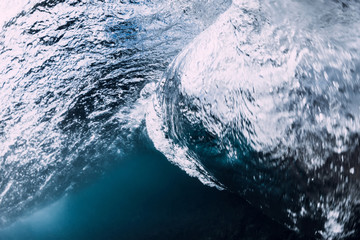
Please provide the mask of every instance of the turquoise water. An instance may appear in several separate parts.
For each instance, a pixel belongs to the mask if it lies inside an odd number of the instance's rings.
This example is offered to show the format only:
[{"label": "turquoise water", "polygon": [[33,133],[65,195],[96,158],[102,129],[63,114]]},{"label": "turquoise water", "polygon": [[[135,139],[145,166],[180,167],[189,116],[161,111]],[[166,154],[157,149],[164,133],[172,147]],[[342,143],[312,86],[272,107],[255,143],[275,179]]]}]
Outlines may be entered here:
[{"label": "turquoise water", "polygon": [[162,155],[152,149],[139,146],[139,152],[127,158],[114,169],[105,174],[91,184],[32,214],[19,220],[8,228],[0,231],[0,239],[18,240],[27,239],[121,239],[297,239],[294,234],[269,219],[238,197],[230,193],[205,186],[196,179],[188,176],[175,166],[170,164]]}]

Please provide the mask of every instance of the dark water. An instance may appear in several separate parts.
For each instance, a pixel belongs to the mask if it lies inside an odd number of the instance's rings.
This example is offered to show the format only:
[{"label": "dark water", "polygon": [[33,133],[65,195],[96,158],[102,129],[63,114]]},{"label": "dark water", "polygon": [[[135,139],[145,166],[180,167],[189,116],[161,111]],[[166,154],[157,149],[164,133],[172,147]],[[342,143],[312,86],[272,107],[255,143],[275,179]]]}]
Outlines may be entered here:
[{"label": "dark water", "polygon": [[25,217],[6,229],[0,231],[0,240],[45,239],[165,239],[285,239],[299,239],[295,234],[274,222],[240,198],[230,193],[205,186],[196,179],[188,176],[182,171],[168,162],[166,158],[154,150],[143,145],[138,145],[139,152],[126,159],[113,170],[107,173],[90,185],[65,197],[53,204],[40,210],[29,216]]}]

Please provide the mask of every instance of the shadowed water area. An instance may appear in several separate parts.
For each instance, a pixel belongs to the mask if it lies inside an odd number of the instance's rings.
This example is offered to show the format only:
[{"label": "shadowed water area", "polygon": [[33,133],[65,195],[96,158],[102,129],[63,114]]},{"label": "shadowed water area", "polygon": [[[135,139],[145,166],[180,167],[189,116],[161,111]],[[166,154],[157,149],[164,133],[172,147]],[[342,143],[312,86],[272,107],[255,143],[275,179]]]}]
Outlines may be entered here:
[{"label": "shadowed water area", "polygon": [[138,145],[142,150],[126,159],[112,170],[90,185],[22,219],[11,226],[0,231],[0,239],[8,240],[27,239],[162,239],[274,239],[301,239],[295,234],[269,219],[256,209],[235,195],[204,186],[194,178],[190,178],[183,172],[175,166],[171,165],[164,157],[153,149],[148,149],[143,145]]}]

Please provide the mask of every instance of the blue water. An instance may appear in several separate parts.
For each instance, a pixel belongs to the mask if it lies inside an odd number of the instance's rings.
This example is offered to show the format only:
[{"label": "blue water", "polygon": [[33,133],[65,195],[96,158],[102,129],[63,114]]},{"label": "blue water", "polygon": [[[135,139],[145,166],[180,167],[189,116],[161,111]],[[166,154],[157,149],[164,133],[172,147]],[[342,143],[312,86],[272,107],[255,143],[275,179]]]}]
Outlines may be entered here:
[{"label": "blue water", "polygon": [[179,169],[171,164],[160,154],[153,149],[139,145],[140,151],[122,162],[113,170],[96,179],[89,185],[32,214],[21,219],[8,228],[0,231],[0,240],[43,239],[163,239],[279,239],[299,239],[295,234],[269,219],[256,209],[235,195],[205,186],[195,179],[188,176]]},{"label": "blue water", "polygon": [[16,0],[0,2],[0,239],[273,239],[358,239],[360,235],[360,107],[360,2],[356,0],[301,1],[297,0]]}]

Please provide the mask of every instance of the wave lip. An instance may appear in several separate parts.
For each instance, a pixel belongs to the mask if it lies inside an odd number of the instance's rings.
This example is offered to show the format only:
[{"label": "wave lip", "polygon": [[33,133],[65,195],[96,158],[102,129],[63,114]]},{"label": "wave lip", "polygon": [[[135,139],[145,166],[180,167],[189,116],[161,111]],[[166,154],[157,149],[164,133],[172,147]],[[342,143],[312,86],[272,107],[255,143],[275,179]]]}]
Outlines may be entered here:
[{"label": "wave lip", "polygon": [[358,184],[360,166],[358,161],[360,148],[359,141],[360,123],[358,101],[360,97],[360,40],[358,21],[360,17],[359,2],[340,3],[333,1],[326,2],[316,1],[312,6],[307,2],[260,1],[256,3],[248,1],[235,1],[228,11],[221,15],[215,23],[202,33],[178,55],[169,67],[158,87],[147,117],[147,128],[156,148],[163,152],[169,159],[193,176],[198,177],[203,183],[237,192],[276,220],[301,233],[318,236],[328,239],[360,234],[357,229],[360,190]]}]

